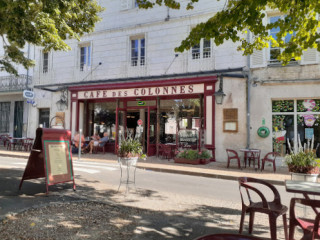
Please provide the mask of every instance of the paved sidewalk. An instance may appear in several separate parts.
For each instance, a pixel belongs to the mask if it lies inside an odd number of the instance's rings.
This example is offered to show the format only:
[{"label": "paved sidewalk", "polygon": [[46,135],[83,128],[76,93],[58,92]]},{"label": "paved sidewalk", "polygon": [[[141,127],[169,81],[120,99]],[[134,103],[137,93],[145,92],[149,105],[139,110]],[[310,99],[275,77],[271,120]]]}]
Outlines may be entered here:
[{"label": "paved sidewalk", "polygon": [[[173,159],[168,160],[166,159],[160,159],[156,157],[148,157],[146,161],[139,161],[137,167],[143,169],[147,169],[155,171],[199,176],[232,180],[237,180],[238,177],[242,176],[253,177],[263,179],[277,185],[284,185],[284,180],[292,178],[286,166],[277,167],[276,173],[274,173],[271,166],[266,165],[264,171],[257,170],[252,167],[238,169],[235,163],[231,164],[230,168],[226,168],[226,162],[214,162],[204,165],[176,164]],[[96,154],[85,154],[81,155],[80,160],[89,161],[117,162],[117,156],[113,154],[107,153],[105,154],[100,153]],[[29,153],[21,151],[9,151],[0,146],[0,156],[8,156],[28,159]],[[79,158],[78,154],[73,154],[73,160],[78,160]]]}]

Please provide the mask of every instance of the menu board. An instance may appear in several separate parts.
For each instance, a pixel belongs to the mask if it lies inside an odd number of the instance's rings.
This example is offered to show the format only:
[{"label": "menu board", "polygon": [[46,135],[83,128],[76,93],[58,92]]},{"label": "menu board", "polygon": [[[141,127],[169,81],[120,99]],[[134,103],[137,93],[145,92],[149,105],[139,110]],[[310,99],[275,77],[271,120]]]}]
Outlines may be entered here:
[{"label": "menu board", "polygon": [[71,166],[71,158],[69,148],[69,141],[61,141],[45,140],[44,143],[45,156],[45,160],[47,175],[47,179],[49,186],[55,183],[73,180],[73,176]]}]

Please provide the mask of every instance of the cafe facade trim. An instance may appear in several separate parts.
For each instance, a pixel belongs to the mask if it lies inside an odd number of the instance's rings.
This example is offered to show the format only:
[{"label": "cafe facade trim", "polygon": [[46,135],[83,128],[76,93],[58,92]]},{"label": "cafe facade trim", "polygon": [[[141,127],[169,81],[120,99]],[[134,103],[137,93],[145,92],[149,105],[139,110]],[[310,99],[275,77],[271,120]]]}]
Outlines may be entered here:
[{"label": "cafe facade trim", "polygon": [[71,99],[71,109],[70,128],[73,133],[81,129],[86,136],[90,136],[95,132],[108,132],[110,138],[109,151],[115,152],[122,139],[128,136],[141,139],[145,152],[150,156],[159,154],[159,144],[177,144],[182,147],[187,145],[191,148],[196,149],[201,149],[205,148],[212,151],[213,160],[215,160],[215,105],[214,98],[215,86],[217,79],[216,74],[207,76],[166,79],[161,79],[137,81],[108,83],[94,85],[78,86],[70,86],[69,88]]}]

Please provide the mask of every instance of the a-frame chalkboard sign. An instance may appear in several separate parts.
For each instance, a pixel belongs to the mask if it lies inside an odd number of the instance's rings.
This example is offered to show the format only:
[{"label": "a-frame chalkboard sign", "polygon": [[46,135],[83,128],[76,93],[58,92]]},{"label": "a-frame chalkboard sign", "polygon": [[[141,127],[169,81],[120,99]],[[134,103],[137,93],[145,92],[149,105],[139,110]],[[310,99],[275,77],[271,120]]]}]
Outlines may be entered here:
[{"label": "a-frame chalkboard sign", "polygon": [[75,190],[76,186],[75,185],[73,167],[72,161],[71,144],[71,132],[68,130],[60,129],[38,128],[36,131],[36,137],[22,178],[19,187],[21,189],[23,181],[31,179],[41,178],[45,177],[46,187],[46,192],[48,195],[48,186],[71,181],[73,182],[73,189]]}]

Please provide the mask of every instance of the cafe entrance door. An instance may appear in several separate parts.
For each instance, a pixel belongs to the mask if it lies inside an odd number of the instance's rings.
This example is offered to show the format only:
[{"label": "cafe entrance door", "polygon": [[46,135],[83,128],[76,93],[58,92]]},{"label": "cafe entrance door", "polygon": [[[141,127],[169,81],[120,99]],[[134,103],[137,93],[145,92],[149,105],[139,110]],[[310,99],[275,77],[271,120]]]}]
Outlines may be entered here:
[{"label": "cafe entrance door", "polygon": [[116,115],[116,146],[119,146],[121,144],[121,140],[129,137],[137,139],[140,141],[143,147],[143,151],[149,156],[152,156],[156,154],[156,130],[157,124],[156,107],[128,107],[126,108],[117,108]]}]

